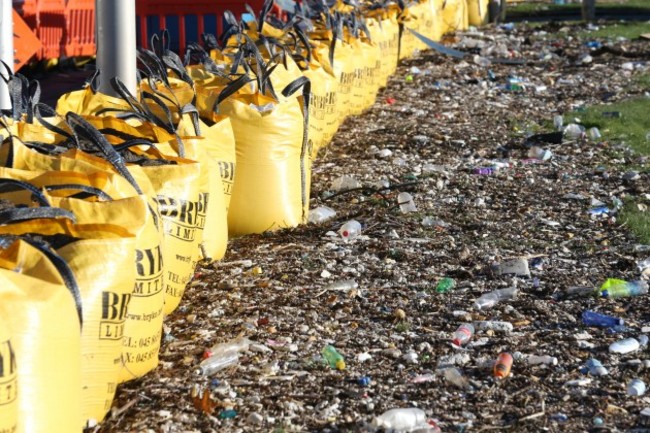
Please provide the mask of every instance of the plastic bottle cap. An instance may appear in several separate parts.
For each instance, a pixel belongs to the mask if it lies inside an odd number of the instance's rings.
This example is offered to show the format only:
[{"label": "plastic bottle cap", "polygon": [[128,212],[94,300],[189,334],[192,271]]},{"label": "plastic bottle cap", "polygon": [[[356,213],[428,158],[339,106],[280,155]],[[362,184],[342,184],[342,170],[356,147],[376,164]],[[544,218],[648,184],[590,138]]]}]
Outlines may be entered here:
[{"label": "plastic bottle cap", "polygon": [[344,361],[342,360],[338,360],[336,363],[336,368],[339,370],[344,370],[346,367],[346,365]]},{"label": "plastic bottle cap", "polygon": [[343,237],[347,237],[349,236],[349,232],[347,231],[343,231],[342,234]]},{"label": "plastic bottle cap", "polygon": [[461,345],[461,344],[460,340],[456,338],[452,342],[452,344],[458,347],[462,346]]}]

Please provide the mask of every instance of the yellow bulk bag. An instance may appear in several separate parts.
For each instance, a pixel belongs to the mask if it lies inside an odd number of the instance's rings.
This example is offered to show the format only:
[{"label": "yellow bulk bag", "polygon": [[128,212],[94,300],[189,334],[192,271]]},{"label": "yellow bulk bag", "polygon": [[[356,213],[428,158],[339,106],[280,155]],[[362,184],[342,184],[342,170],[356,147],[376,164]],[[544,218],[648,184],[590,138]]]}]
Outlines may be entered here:
[{"label": "yellow bulk bag", "polygon": [[20,240],[7,245],[4,241],[0,246],[0,315],[8,325],[12,334],[12,344],[19,367],[17,381],[17,395],[19,427],[18,433],[70,433],[82,431],[81,412],[81,388],[80,297],[76,284],[70,287],[77,292],[72,294],[62,278],[46,256],[33,247]]},{"label": "yellow bulk bag", "polygon": [[123,99],[100,93],[88,86],[84,89],[68,93],[61,96],[57,102],[56,108],[56,112],[63,116],[70,112],[82,114],[87,114],[98,115],[104,113],[109,114],[116,111],[124,111],[129,109],[128,104]]},{"label": "yellow bulk bag", "polygon": [[398,17],[398,21],[400,25],[399,60],[406,59],[412,57],[419,48],[420,46],[418,39],[410,32],[406,29],[410,29],[419,32],[420,26],[420,22],[413,9],[418,4],[411,4],[404,9]]},{"label": "yellow bulk bag", "polygon": [[165,297],[164,298],[164,314],[169,314],[177,308],[187,285],[193,276],[199,245],[201,241],[201,231],[197,225],[201,206],[199,191],[201,176],[200,163],[191,160],[159,155],[170,164],[144,166],[140,167],[150,180],[157,198],[164,231],[163,252]]},{"label": "yellow bulk bag", "polygon": [[[15,350],[15,343],[12,342],[11,331],[8,325],[4,320],[0,312],[0,432],[18,432],[18,409],[17,360]],[[0,285],[2,280],[0,276]]]},{"label": "yellow bulk bag", "polygon": [[[308,122],[308,108],[303,105],[308,104],[309,80],[301,76],[291,87],[306,86],[306,91],[303,95],[304,104],[295,97],[284,97],[278,101],[258,93],[244,93],[248,88],[225,89],[226,98],[219,103],[219,113],[230,117],[235,135],[237,150],[237,168],[228,218],[229,231],[231,235],[240,235],[296,226],[306,219],[308,199],[309,156],[306,149],[307,143],[305,126]],[[293,89],[285,89],[284,94],[289,95]]]},{"label": "yellow bulk bag", "polygon": [[459,31],[467,30],[468,26],[468,19],[467,0],[445,0],[443,3],[442,12],[443,30],[444,34]]},{"label": "yellow bulk bag", "polygon": [[[325,73],[327,73],[327,77],[323,76],[320,80],[331,82],[326,89],[327,93],[326,109],[325,144],[329,143],[337,131],[341,122],[345,115],[343,113],[343,105],[339,91],[339,82],[340,74],[338,77],[330,63],[329,54],[329,47],[324,43],[320,41],[312,41],[312,59],[320,65]],[[314,89],[314,86],[320,87],[325,85],[313,80],[307,71],[302,72],[312,83],[312,95],[318,95],[323,90]],[[317,73],[313,79],[319,80]],[[315,156],[314,150],[311,156]]]},{"label": "yellow bulk bag", "polygon": [[[158,354],[162,329],[164,293],[162,221],[158,209],[158,203],[150,181],[138,166],[132,166],[127,169],[135,180],[142,192],[137,191],[131,183],[119,176],[114,179],[117,185],[112,198],[127,198],[144,194],[147,198],[149,211],[145,225],[145,232],[138,238],[141,242],[137,247],[135,264],[136,278],[133,295],[127,313],[127,317],[124,325],[123,354],[123,364],[120,378],[121,382],[137,378],[154,369],[158,364]],[[116,172],[115,167],[104,160],[77,150],[73,149],[59,156],[54,157],[30,150],[15,140],[13,144],[6,143],[3,148],[10,146],[13,154],[12,167],[28,170],[52,170],[77,171],[83,173],[94,173],[100,170],[112,173]]]},{"label": "yellow bulk bag", "polygon": [[[83,324],[81,338],[81,390],[82,402],[80,423],[93,425],[102,420],[110,408],[116,388],[121,366],[122,342],[125,318],[135,281],[135,237],[122,227],[108,224],[73,224],[66,220],[37,219],[0,226],[0,232],[17,234],[40,233],[49,236],[59,236],[57,252],[70,268],[80,289],[83,312]],[[121,208],[121,213],[136,212],[136,217],[143,217],[147,207]],[[0,185],[5,187],[10,179],[0,179]],[[34,209],[22,208],[15,211],[29,212]],[[70,237],[70,240],[61,240],[61,235]],[[39,200],[48,201],[44,195]]]},{"label": "yellow bulk bag", "polygon": [[231,121],[229,117],[212,113],[210,126],[202,127],[201,131],[203,135],[210,143],[206,149],[210,158],[214,159],[217,162],[222,183],[224,195],[224,203],[227,215],[231,199],[236,167],[236,143]]},{"label": "yellow bulk bag", "polygon": [[196,106],[202,119],[210,119],[215,110],[215,106],[219,93],[229,84],[230,80],[226,78],[212,74],[206,70],[203,66],[187,66],[188,73],[195,82],[196,92]]},{"label": "yellow bulk bag", "polygon": [[469,25],[476,26],[483,26],[489,22],[489,15],[488,11],[489,5],[490,0],[467,0],[468,12],[468,21]]},{"label": "yellow bulk bag", "polygon": [[[156,82],[152,80],[142,80],[140,83],[140,90],[149,93],[154,94],[160,98],[160,99],[171,112],[173,116],[173,123],[180,121],[180,116],[176,107],[183,107],[194,102],[195,95],[195,91],[192,85],[180,79],[172,77],[168,77],[169,86],[162,82]],[[154,115],[162,119],[166,118],[166,114],[162,108],[156,105],[148,106]],[[85,114],[95,114],[93,113],[82,113]]]},{"label": "yellow bulk bag", "polygon": [[378,45],[379,49],[380,70],[378,80],[379,87],[385,87],[389,76],[393,74],[397,68],[399,44],[399,26],[397,22],[395,14],[389,15],[386,13],[375,13],[375,18],[368,19],[366,22],[373,42]]},{"label": "yellow bulk bag", "polygon": [[336,131],[336,125],[338,116],[336,110],[338,81],[334,75],[328,72],[313,57],[302,74],[312,82],[309,112],[309,131],[308,135],[309,139],[308,148],[312,157],[315,157],[319,150],[328,144]]}]

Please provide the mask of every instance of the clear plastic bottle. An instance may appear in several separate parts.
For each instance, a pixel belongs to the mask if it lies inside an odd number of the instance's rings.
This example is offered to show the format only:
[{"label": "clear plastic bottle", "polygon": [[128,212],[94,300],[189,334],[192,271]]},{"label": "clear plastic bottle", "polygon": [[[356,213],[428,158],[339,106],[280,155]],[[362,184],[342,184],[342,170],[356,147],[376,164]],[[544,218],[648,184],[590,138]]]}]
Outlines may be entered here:
[{"label": "clear plastic bottle", "polygon": [[325,206],[321,206],[316,208],[309,211],[308,220],[309,223],[318,224],[326,221],[332,218],[336,215],[336,211],[330,208]]},{"label": "clear plastic bottle", "polygon": [[528,355],[526,358],[527,363],[530,365],[537,365],[541,364],[550,365],[558,365],[558,359],[549,355]]},{"label": "clear plastic bottle", "polygon": [[397,196],[397,201],[400,207],[401,212],[404,213],[414,212],[417,211],[412,195],[406,192],[402,192]]},{"label": "clear plastic bottle", "polygon": [[239,354],[236,352],[227,352],[214,355],[206,359],[201,362],[197,373],[206,376],[211,376],[217,372],[231,366],[236,365],[239,361]]},{"label": "clear plastic bottle", "polygon": [[638,379],[634,379],[628,384],[627,389],[627,391],[628,395],[637,396],[641,396],[645,394],[646,390],[646,386],[644,382],[642,380]]},{"label": "clear plastic bottle", "polygon": [[602,135],[600,131],[597,127],[593,127],[588,130],[588,137],[589,135],[590,139],[595,140],[602,138]]},{"label": "clear plastic bottle", "polygon": [[454,367],[444,369],[444,373],[443,373],[446,381],[459,388],[464,389],[468,387],[469,383],[466,377],[464,377],[462,373],[459,369]]},{"label": "clear plastic bottle", "polygon": [[513,331],[514,327],[512,323],[504,321],[478,321],[474,322],[477,328],[481,330],[489,330],[508,333]]},{"label": "clear plastic bottle", "polygon": [[422,410],[418,408],[399,408],[388,410],[373,420],[374,427],[383,428],[387,430],[391,429],[397,431],[408,431],[426,423],[427,420],[426,413]]},{"label": "clear plastic bottle", "polygon": [[592,376],[603,376],[608,374],[608,370],[604,367],[600,361],[594,358],[590,358],[585,364],[588,371]]},{"label": "clear plastic bottle", "polygon": [[470,324],[461,324],[454,333],[454,337],[452,343],[456,346],[460,347],[468,343],[471,339],[475,331],[474,325]]},{"label": "clear plastic bottle", "polygon": [[512,288],[500,289],[496,290],[492,292],[485,294],[478,298],[475,302],[475,307],[480,310],[494,307],[497,304],[502,301],[511,299],[515,298],[518,292],[517,288],[511,287]]},{"label": "clear plastic bottle", "polygon": [[573,286],[575,287],[569,287],[564,293],[565,298],[575,298],[591,296],[595,296],[597,292],[597,289],[593,287]]},{"label": "clear plastic bottle", "polygon": [[339,370],[344,370],[346,367],[344,357],[337,351],[335,347],[331,345],[326,345],[321,352],[321,354],[328,363],[331,368],[335,368]]},{"label": "clear plastic bottle", "polygon": [[361,225],[358,221],[354,220],[350,220],[341,226],[339,233],[343,239],[343,240],[348,241],[353,239],[357,237],[361,232]]},{"label": "clear plastic bottle", "polygon": [[208,350],[208,354],[210,357],[230,352],[243,352],[248,350],[252,342],[246,337],[241,337],[231,341],[223,343],[219,343],[213,346]]},{"label": "clear plastic bottle", "polygon": [[601,291],[601,296],[609,298],[618,298],[631,297],[643,295],[648,293],[648,283],[638,280],[640,281],[634,281],[610,285],[605,289]]},{"label": "clear plastic bottle", "polygon": [[579,139],[583,137],[585,129],[584,126],[573,123],[571,123],[564,128],[564,133],[568,138],[573,139]]},{"label": "clear plastic bottle", "polygon": [[609,346],[609,353],[625,354],[630,353],[636,351],[641,347],[639,341],[634,338],[625,338],[627,339],[620,340],[613,343]]},{"label": "clear plastic bottle", "polygon": [[556,130],[558,131],[562,130],[563,124],[563,116],[561,115],[555,115],[553,118],[553,123]]},{"label": "clear plastic bottle", "polygon": [[358,283],[351,279],[345,279],[347,280],[342,280],[334,282],[329,284],[324,287],[325,290],[334,291],[346,291],[358,288]]}]

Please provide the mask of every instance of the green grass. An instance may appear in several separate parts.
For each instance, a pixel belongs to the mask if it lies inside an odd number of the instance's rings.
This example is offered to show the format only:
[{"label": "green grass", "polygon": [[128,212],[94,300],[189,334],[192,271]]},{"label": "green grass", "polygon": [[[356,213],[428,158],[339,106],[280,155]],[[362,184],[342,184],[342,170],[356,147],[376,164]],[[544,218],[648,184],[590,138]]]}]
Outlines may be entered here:
[{"label": "green grass", "polygon": [[[648,108],[650,104],[650,99],[641,97],[610,104],[590,107],[584,111],[569,113],[567,119],[579,118],[584,126],[588,128],[594,126],[598,127],[601,131],[603,138],[614,141],[627,143],[639,155],[650,155],[650,141],[645,137],[650,131],[650,116],[648,116]],[[637,202],[632,198],[626,202],[621,215],[623,221],[642,244],[650,244],[650,211],[642,211],[638,209]],[[620,118],[609,118],[603,116],[603,112],[618,112],[622,113]],[[641,171],[650,172],[650,167],[646,164],[635,168]],[[650,84],[650,78],[647,74],[638,79]]]},{"label": "green grass", "polygon": [[[585,111],[569,113],[567,119],[579,118],[586,128],[595,127],[599,128],[604,138],[610,140],[620,142],[624,142],[638,153],[646,155],[650,155],[650,142],[646,139],[646,135],[650,132],[650,116],[648,116],[648,108],[650,105],[650,99],[643,97],[614,103],[595,106],[587,108]],[[621,118],[610,118],[603,116],[603,112],[621,112]]]},{"label": "green grass", "polygon": [[624,222],[629,226],[631,231],[636,235],[641,243],[646,244],[650,244],[650,211],[641,212],[638,208],[637,203],[632,200],[626,203],[622,213],[623,222]]},{"label": "green grass", "polygon": [[621,36],[630,39],[637,39],[641,34],[650,33],[650,22],[626,22],[628,23],[613,24],[601,27],[597,30],[588,32],[583,32],[582,36],[588,39],[603,38],[608,38],[613,39]]},{"label": "green grass", "polygon": [[642,90],[650,90],[650,74],[646,73],[635,76],[634,81],[635,84],[639,86]]},{"label": "green grass", "polygon": [[[532,2],[528,1],[513,5],[508,5],[507,9],[508,13],[512,13],[518,15],[524,15],[533,14],[541,12],[548,13],[581,13],[581,3],[574,3],[562,5],[558,5],[553,2],[547,1]],[[619,1],[605,0],[607,1],[597,0],[596,7],[597,12],[604,10],[614,9],[618,10],[625,9],[650,9],[650,4],[645,0],[623,0]]]}]

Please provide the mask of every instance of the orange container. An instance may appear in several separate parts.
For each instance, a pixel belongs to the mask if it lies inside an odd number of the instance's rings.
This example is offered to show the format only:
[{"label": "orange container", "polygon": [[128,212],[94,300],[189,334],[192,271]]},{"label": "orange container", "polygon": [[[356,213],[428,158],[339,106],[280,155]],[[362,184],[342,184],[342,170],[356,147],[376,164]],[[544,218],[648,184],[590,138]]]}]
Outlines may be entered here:
[{"label": "orange container", "polygon": [[96,54],[95,35],[95,0],[68,0],[66,7],[66,17],[67,27],[65,43],[65,55],[70,57],[83,56],[92,56]]},{"label": "orange container", "polygon": [[499,355],[494,365],[494,376],[498,379],[503,379],[507,377],[510,373],[511,368],[513,363],[513,358],[511,354],[504,352]]}]

